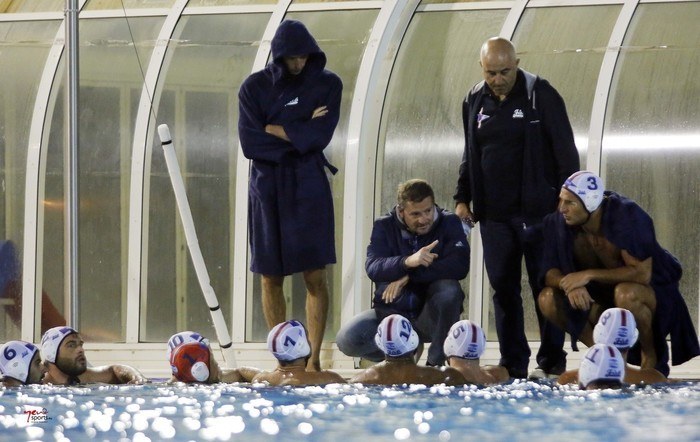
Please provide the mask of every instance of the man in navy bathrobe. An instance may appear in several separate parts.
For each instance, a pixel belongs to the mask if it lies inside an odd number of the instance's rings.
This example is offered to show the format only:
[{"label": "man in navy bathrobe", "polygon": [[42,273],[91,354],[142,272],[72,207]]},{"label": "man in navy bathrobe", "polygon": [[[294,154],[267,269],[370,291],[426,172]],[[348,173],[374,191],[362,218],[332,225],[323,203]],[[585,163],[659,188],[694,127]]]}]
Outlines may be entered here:
[{"label": "man in navy bathrobe", "polygon": [[251,250],[251,271],[262,275],[263,312],[269,329],[286,320],[286,308],[282,287],[284,276],[302,271],[307,289],[306,312],[312,352],[308,368],[320,370],[319,354],[326,322],[329,299],[325,266],[336,262],[334,238],[334,216],[331,190],[325,168],[334,173],[338,171],[328,161],[322,152],[330,142],[339,119],[342,83],[338,76],[325,69],[326,57],[302,22],[286,19],[280,25],[271,43],[272,61],[264,69],[249,76],[239,90],[239,136],[244,155],[252,161],[249,182],[248,225]]},{"label": "man in navy bathrobe", "polygon": [[544,252],[541,277],[545,287],[539,297],[539,305],[545,317],[571,334],[573,342],[579,339],[588,346],[593,346],[593,327],[604,310],[611,307],[625,308],[633,313],[639,332],[638,344],[629,351],[628,362],[646,368],[654,368],[668,377],[669,372],[669,357],[666,337],[670,335],[673,365],[679,365],[700,354],[698,338],[685,302],[679,290],[682,269],[678,260],[657,242],[652,219],[641,207],[631,200],[614,192],[605,190],[602,179],[589,171],[579,171],[570,176],[561,188],[558,210],[544,218]]}]

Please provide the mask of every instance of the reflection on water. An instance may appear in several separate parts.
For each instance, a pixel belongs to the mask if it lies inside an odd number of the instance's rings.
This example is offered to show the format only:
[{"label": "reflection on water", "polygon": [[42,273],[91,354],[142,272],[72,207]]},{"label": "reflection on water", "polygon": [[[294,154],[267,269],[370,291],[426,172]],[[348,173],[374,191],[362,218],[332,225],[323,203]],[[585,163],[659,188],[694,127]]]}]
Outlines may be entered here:
[{"label": "reflection on water", "polygon": [[198,385],[194,386],[154,384],[142,386],[51,387],[39,386],[0,390],[0,440],[135,440],[228,440],[232,438],[280,440],[438,440],[587,440],[662,440],[697,440],[700,436],[700,385],[693,383],[680,383],[668,386],[585,392],[573,387],[556,388],[549,383],[517,382],[489,388],[428,386],[415,385],[389,388],[348,385],[296,388],[241,384]]}]

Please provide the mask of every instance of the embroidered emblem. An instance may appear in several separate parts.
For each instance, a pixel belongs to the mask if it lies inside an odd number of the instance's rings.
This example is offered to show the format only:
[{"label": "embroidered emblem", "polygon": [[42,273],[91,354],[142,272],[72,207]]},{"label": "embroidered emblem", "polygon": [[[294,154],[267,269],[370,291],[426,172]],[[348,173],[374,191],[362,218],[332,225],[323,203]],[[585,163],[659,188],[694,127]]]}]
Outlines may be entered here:
[{"label": "embroidered emblem", "polygon": [[298,104],[299,103],[299,99],[300,98],[296,97],[290,101],[284,105],[286,106],[284,107],[289,106],[293,106]]},{"label": "embroidered emblem", "polygon": [[490,116],[483,113],[484,109],[483,107],[482,107],[477,115],[477,128],[480,129],[481,127],[482,122],[490,118]]},{"label": "embroidered emblem", "polygon": [[514,119],[519,118],[517,119],[524,118],[524,116],[523,111],[520,109],[515,109],[514,114],[513,112],[512,118]]}]

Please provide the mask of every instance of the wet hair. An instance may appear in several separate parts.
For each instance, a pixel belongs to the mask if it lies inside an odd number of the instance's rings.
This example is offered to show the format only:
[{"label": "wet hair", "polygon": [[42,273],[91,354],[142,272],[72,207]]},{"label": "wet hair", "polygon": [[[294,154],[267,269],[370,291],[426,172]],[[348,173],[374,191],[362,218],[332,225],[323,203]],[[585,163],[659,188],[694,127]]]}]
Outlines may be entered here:
[{"label": "wet hair", "polygon": [[620,381],[616,380],[608,379],[601,379],[592,381],[587,385],[586,389],[620,389],[624,386]]},{"label": "wet hair", "polygon": [[397,203],[399,207],[403,209],[407,202],[420,202],[429,196],[433,201],[435,200],[433,188],[423,179],[412,179],[399,184],[397,191]]},{"label": "wet hair", "polygon": [[[284,367],[290,366],[295,364],[297,360],[302,358],[298,358],[293,360],[288,361],[282,360],[278,360],[278,362],[279,366]],[[310,355],[303,358],[304,359],[304,363],[307,364],[310,359]]]}]

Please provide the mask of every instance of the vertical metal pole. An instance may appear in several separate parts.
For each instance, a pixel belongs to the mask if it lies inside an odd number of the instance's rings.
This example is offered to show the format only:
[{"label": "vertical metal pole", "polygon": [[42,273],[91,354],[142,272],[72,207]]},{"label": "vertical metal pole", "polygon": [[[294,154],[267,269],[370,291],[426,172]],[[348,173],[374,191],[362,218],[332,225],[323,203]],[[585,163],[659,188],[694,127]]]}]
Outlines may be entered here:
[{"label": "vertical metal pole", "polygon": [[68,324],[76,328],[80,326],[79,322],[78,283],[78,265],[79,237],[78,232],[79,210],[79,170],[78,153],[79,149],[78,116],[79,68],[78,0],[66,0],[65,16],[66,20],[66,41],[68,59],[67,70],[67,81],[68,135],[67,154],[65,158],[65,222],[65,244],[67,244],[68,254],[66,262],[66,286],[69,297],[70,315],[68,319]]}]

